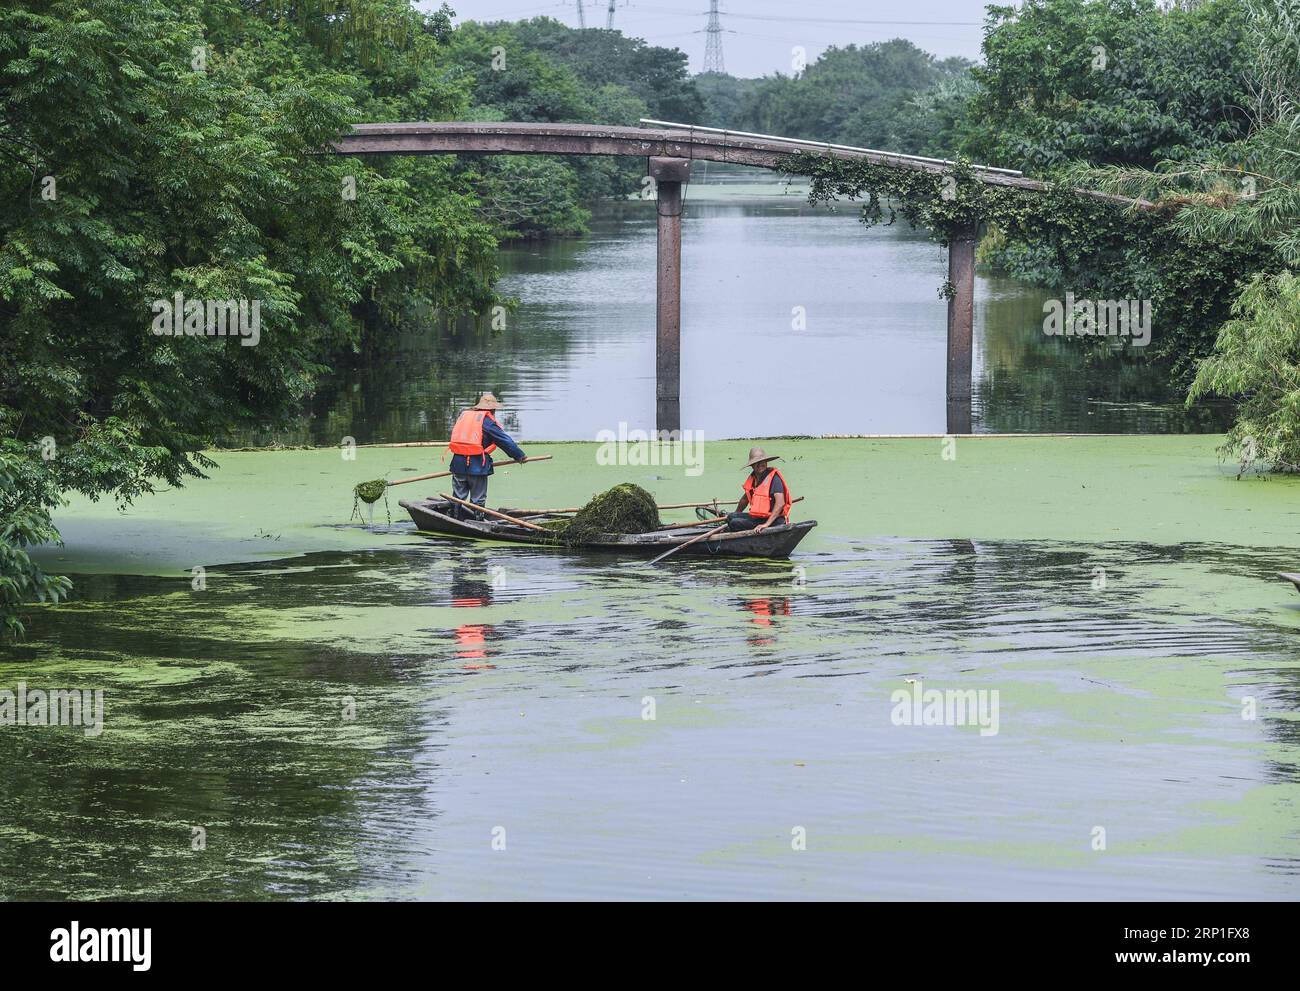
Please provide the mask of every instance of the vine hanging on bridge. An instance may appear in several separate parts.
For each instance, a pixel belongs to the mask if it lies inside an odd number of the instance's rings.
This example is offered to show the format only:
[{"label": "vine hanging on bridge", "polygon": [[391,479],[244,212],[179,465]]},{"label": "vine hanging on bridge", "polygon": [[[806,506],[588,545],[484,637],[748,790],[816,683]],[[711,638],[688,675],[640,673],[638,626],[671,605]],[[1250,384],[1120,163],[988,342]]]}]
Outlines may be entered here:
[{"label": "vine hanging on bridge", "polygon": [[[900,216],[944,246],[971,231],[987,234],[1001,244],[1011,243],[1038,259],[1032,278],[1041,287],[1082,297],[1150,299],[1158,326],[1145,357],[1171,363],[1173,378],[1189,381],[1197,359],[1209,353],[1218,326],[1228,317],[1238,274],[1264,266],[1260,246],[1253,241],[1190,237],[1170,223],[1170,209],[1133,209],[1113,197],[1063,184],[1045,183],[1040,190],[985,179],[964,159],[935,171],[896,167],[864,159],[842,159],[802,152],[787,157],[777,165],[783,173],[811,179],[810,202],[816,204],[846,199],[861,202],[860,220],[867,226],[895,223]],[[946,282],[938,287],[941,296],[950,297],[952,287]],[[1104,339],[1088,339],[1097,347]]]}]

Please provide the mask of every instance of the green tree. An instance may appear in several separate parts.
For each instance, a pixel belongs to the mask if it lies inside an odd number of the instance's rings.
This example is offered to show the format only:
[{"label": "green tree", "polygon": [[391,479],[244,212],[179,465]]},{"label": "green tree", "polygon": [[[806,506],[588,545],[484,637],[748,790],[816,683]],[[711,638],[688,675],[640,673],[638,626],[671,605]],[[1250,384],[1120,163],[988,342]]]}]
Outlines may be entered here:
[{"label": "green tree", "polygon": [[[67,490],[128,501],[158,484],[180,485],[210,463],[198,452],[242,428],[270,426],[292,415],[332,356],[379,332],[406,308],[430,305],[449,315],[481,312],[496,300],[494,231],[476,215],[477,203],[443,158],[367,162],[317,154],[355,121],[408,115],[451,116],[464,106],[464,92],[441,81],[448,14],[420,15],[398,0],[256,5],[220,0],[183,8],[155,0],[28,0],[0,9],[0,507],[0,621],[16,632],[20,600],[60,595],[66,586],[38,573],[24,548],[55,536],[49,514]],[[262,321],[257,346],[242,346],[240,338],[156,335],[154,303],[180,293],[192,300],[257,300]]]},{"label": "green tree", "polygon": [[1043,175],[1075,162],[1145,166],[1240,138],[1248,129],[1249,68],[1252,56],[1242,0],[1209,0],[1190,9],[1163,10],[1152,0],[1028,0],[1017,6],[989,6],[983,45],[985,64],[972,71],[980,87],[970,111],[971,129],[962,148],[973,160]]},{"label": "green tree", "polygon": [[[548,17],[521,22],[463,23],[449,41],[457,78],[473,94],[464,116],[480,120],[599,123],[632,126],[645,116],[672,116],[695,121],[703,104],[686,72],[686,56],[678,50],[655,47],[616,31],[574,30]],[[624,196],[638,188],[644,173],[644,159],[591,157],[555,161],[491,160],[461,166],[486,205],[485,218],[504,224],[516,235],[534,237],[572,234],[583,230],[589,215],[582,203],[599,198]]]},{"label": "green tree", "polygon": [[1226,440],[1225,451],[1237,454],[1244,470],[1260,460],[1277,471],[1300,472],[1300,279],[1289,271],[1273,275],[1259,274],[1252,278],[1234,305],[1235,317],[1220,328],[1214,352],[1201,363],[1189,394],[1189,402],[1209,396],[1229,396],[1239,400],[1238,414]]},{"label": "green tree", "polygon": [[[958,114],[969,95],[969,63],[960,58],[938,60],[906,40],[896,39],[881,43],[830,48],[796,77],[778,73],[759,80],[735,80],[727,76],[699,76],[696,82],[706,96],[710,122],[717,126],[910,153],[926,153],[940,145],[955,146],[957,129],[944,118]],[[928,113],[917,111],[922,94],[929,94]]]},{"label": "green tree", "polygon": [[1238,399],[1241,411],[1224,448],[1247,464],[1258,459],[1278,470],[1300,471],[1300,397],[1296,371],[1300,356],[1300,284],[1294,274],[1300,267],[1300,51],[1300,0],[1247,0],[1244,4],[1254,54],[1252,99],[1247,105],[1253,123],[1250,132],[1240,140],[1146,168],[1077,169],[1077,175],[1112,189],[1153,198],[1169,216],[1171,229],[1187,242],[1252,243],[1267,253],[1263,261],[1237,269],[1242,288],[1232,307],[1233,318],[1219,329],[1212,352],[1199,366],[1187,402],[1214,395]]},{"label": "green tree", "polygon": [[[528,50],[541,53],[566,66],[593,89],[612,84],[625,88],[645,105],[648,116],[672,121],[697,122],[705,111],[703,101],[688,70],[688,56],[678,49],[648,45],[643,39],[628,36],[617,30],[574,30],[551,18],[540,17],[510,25],[516,37]],[[633,124],[634,120],[602,122]]]}]

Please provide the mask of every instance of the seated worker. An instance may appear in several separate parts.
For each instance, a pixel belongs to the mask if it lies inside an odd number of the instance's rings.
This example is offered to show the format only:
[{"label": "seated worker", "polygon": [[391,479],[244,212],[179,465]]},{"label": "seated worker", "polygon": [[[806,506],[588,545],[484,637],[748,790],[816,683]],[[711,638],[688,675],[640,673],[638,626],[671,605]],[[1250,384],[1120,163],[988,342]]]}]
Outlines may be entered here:
[{"label": "seated worker", "polygon": [[[503,407],[491,392],[485,392],[474,407],[462,413],[454,425],[448,447],[453,454],[450,467],[453,480],[453,496],[484,507],[486,501],[489,476],[493,473],[492,453],[498,446],[511,456],[516,463],[524,463],[525,454],[494,418],[493,412]],[[455,515],[462,518],[471,514],[471,510],[454,504]]]},{"label": "seated worker", "polygon": [[775,524],[779,525],[789,523],[792,496],[781,473],[770,466],[769,462],[776,460],[779,456],[768,456],[760,447],[750,449],[747,466],[752,471],[743,484],[743,494],[738,503],[735,512],[728,514],[727,525],[729,531],[747,530],[762,531]]}]

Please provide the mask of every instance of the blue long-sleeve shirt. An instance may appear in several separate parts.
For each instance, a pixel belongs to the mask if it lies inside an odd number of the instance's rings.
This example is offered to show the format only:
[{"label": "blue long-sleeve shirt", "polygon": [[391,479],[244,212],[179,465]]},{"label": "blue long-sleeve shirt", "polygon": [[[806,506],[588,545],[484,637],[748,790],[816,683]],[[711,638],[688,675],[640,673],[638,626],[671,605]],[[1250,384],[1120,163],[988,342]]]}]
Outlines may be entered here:
[{"label": "blue long-sleeve shirt", "polygon": [[[483,447],[494,444],[512,458],[521,459],[525,457],[524,452],[504,430],[491,418],[483,417]],[[449,470],[454,474],[476,476],[493,474],[493,461],[490,455],[483,456],[475,455],[470,456],[457,454],[452,457]]]}]

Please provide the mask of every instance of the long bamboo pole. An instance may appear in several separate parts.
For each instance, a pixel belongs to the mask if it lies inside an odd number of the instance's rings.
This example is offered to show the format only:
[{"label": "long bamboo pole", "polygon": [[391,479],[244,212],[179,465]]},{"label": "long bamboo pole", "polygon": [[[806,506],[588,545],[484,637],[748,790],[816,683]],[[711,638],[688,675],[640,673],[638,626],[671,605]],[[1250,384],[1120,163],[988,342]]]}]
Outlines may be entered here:
[{"label": "long bamboo pole", "polygon": [[447,447],[450,441],[427,441],[423,442],[394,442],[356,445],[360,448],[402,448]]},{"label": "long bamboo pole", "polygon": [[719,516],[708,519],[694,521],[690,521],[661,525],[658,530],[665,530],[693,528],[704,525],[717,523],[726,520],[727,516]]},{"label": "long bamboo pole", "polygon": [[649,561],[651,565],[656,564],[680,550],[712,536],[726,529],[727,524],[724,523],[713,529],[675,546],[666,552]]},{"label": "long bamboo pole", "polygon": [[537,531],[547,532],[545,528],[488,508],[450,496],[444,493],[440,493],[441,498],[453,502],[477,512],[481,512],[508,522]]},{"label": "long bamboo pole", "polygon": [[[387,482],[387,486],[392,486],[450,476],[451,471],[444,471],[399,479]],[[548,456],[527,457],[524,462],[530,462],[550,460],[554,456]],[[494,468],[503,468],[519,462],[511,461],[505,461],[498,464],[494,464]]]},{"label": "long bamboo pole", "polygon": [[[528,515],[563,515],[579,512],[582,507],[577,508],[532,510],[518,510],[518,512]],[[710,502],[666,505],[657,505],[658,510],[664,510],[701,507],[715,507],[719,504],[716,499]]]}]

